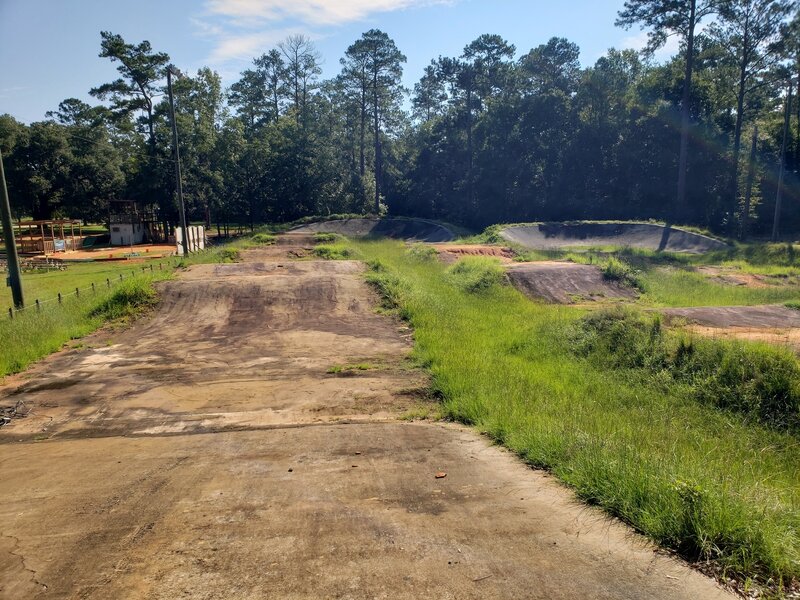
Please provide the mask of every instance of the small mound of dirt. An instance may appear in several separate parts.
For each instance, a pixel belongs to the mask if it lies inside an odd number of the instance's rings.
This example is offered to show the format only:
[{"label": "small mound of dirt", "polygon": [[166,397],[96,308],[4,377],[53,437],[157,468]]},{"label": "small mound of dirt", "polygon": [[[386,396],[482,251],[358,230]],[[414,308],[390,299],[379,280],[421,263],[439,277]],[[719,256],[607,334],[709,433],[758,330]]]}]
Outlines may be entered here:
[{"label": "small mound of dirt", "polygon": [[713,238],[672,227],[668,228],[660,225],[641,223],[542,223],[538,224],[513,226],[503,229],[501,236],[511,242],[533,249],[555,249],[565,247],[584,246],[588,247],[609,245],[675,252],[701,253],[724,248],[726,244]]},{"label": "small mound of dirt", "polygon": [[441,259],[447,263],[452,263],[464,256],[485,256],[497,258],[504,262],[512,262],[515,256],[515,254],[511,248],[505,247],[482,245],[463,245],[437,244],[433,246],[439,253]]},{"label": "small mound of dirt", "polygon": [[604,279],[600,268],[596,266],[561,262],[537,262],[514,265],[509,267],[507,272],[511,283],[524,294],[535,299],[543,299],[549,302],[564,304],[588,301],[599,301],[611,299],[633,299],[637,297],[636,292],[615,282]]},{"label": "small mound of dirt", "polygon": [[414,241],[439,243],[454,240],[455,236],[452,231],[437,223],[420,219],[390,218],[365,218],[363,219],[349,219],[335,220],[311,223],[300,226],[291,231],[296,232],[318,232],[335,233],[351,237],[361,237],[365,236],[384,237]]}]

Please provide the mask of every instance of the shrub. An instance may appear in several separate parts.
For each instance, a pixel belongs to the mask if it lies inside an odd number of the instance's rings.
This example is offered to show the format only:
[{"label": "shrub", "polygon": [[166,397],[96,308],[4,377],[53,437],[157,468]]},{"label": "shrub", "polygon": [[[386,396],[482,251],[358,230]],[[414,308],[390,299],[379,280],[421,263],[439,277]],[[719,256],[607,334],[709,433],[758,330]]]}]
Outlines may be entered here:
[{"label": "shrub", "polygon": [[426,262],[434,260],[438,257],[438,251],[432,246],[422,243],[415,243],[410,246],[407,251],[407,255],[414,260],[421,262]]},{"label": "shrub", "polygon": [[318,232],[313,235],[315,243],[328,243],[335,242],[340,237],[334,233],[322,232]]},{"label": "shrub", "polygon": [[633,268],[627,263],[611,256],[602,268],[603,278],[610,281],[615,281],[621,284],[636,288],[642,290],[642,284]]},{"label": "shrub", "polygon": [[229,263],[238,262],[241,258],[240,251],[235,248],[222,248],[219,252],[217,256],[217,262],[224,263]]},{"label": "shrub", "polygon": [[316,246],[313,251],[315,256],[328,260],[341,260],[350,258],[352,254],[351,250],[343,244],[322,244]]},{"label": "shrub", "polygon": [[265,233],[257,233],[251,237],[251,242],[258,245],[271,245],[276,243],[276,236],[271,234]]},{"label": "shrub", "polygon": [[671,378],[685,385],[691,397],[697,401],[746,415],[766,424],[783,429],[800,430],[800,364],[791,352],[770,346],[725,340],[689,339],[663,332],[659,317],[646,317],[630,309],[618,309],[596,311],[579,322],[571,337],[574,351],[613,368],[628,368],[667,373]]},{"label": "shrub", "polygon": [[133,316],[146,309],[155,305],[157,299],[157,295],[149,280],[130,279],[119,284],[108,299],[104,301],[90,312],[90,317],[100,317],[104,319],[115,319]]},{"label": "shrub", "polygon": [[495,259],[484,257],[467,257],[460,260],[446,271],[448,279],[457,286],[470,293],[478,293],[487,291],[496,286],[501,285],[505,282],[505,273],[499,262]]}]

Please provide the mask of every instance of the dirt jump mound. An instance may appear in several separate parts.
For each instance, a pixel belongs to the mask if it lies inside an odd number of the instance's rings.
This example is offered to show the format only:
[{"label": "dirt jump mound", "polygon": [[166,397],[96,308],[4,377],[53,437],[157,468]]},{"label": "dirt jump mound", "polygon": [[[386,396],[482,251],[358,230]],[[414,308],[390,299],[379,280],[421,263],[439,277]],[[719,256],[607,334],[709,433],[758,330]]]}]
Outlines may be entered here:
[{"label": "dirt jump mound", "polygon": [[538,224],[510,226],[500,233],[504,239],[531,249],[555,249],[565,247],[584,246],[588,247],[612,245],[663,251],[693,253],[701,253],[724,248],[724,243],[710,237],[672,227],[668,228],[660,225],[643,223],[542,223]]},{"label": "dirt jump mound", "polygon": [[452,231],[443,226],[433,222],[419,219],[389,218],[367,218],[361,219],[355,218],[317,222],[303,225],[292,230],[298,232],[320,232],[335,233],[352,237],[373,236],[424,242],[445,242],[453,240],[455,236]]},{"label": "dirt jump mound", "polygon": [[596,266],[561,262],[537,262],[520,264],[510,266],[507,271],[511,283],[524,294],[531,298],[553,303],[566,304],[609,300],[614,299],[634,299],[638,295],[634,290],[604,279],[600,268]]}]

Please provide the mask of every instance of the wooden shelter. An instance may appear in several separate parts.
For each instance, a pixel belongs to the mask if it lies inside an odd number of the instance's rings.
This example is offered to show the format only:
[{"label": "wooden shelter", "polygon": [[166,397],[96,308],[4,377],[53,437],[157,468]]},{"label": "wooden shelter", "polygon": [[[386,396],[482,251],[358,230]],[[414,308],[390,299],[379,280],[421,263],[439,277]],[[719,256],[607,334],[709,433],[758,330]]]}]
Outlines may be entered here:
[{"label": "wooden shelter", "polygon": [[49,255],[57,253],[80,249],[83,243],[82,224],[81,220],[65,219],[53,220],[21,221],[14,226],[16,239],[20,247],[20,251],[25,254],[40,254]]}]

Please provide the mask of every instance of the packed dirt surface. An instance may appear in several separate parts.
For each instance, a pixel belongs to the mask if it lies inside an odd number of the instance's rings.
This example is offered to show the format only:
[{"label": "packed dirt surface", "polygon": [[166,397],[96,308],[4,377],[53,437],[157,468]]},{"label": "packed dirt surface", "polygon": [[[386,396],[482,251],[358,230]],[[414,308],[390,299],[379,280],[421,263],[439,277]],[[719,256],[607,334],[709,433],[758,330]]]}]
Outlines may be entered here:
[{"label": "packed dirt surface", "polygon": [[764,305],[760,306],[728,306],[706,307],[678,308],[664,309],[663,313],[672,320],[676,318],[684,319],[689,323],[703,326],[719,328],[737,327],[770,329],[793,328],[800,328],[800,311],[780,305]]},{"label": "packed dirt surface", "polygon": [[524,263],[509,266],[507,270],[508,276],[513,285],[526,295],[534,299],[563,304],[580,303],[590,301],[602,301],[612,299],[635,299],[637,295],[635,291],[618,283],[604,279],[601,269],[597,266],[578,264],[567,262],[544,262]]},{"label": "packed dirt surface", "polygon": [[334,220],[311,223],[294,228],[294,232],[320,232],[335,233],[350,237],[363,237],[367,236],[384,237],[412,241],[437,243],[450,241],[455,239],[455,235],[447,228],[437,223],[421,219],[399,218],[371,218]]},{"label": "packed dirt surface", "polygon": [[660,225],[636,223],[546,223],[512,226],[502,230],[501,235],[504,239],[531,249],[555,249],[567,247],[592,247],[613,246],[637,248],[675,252],[701,253],[724,248],[724,243],[709,237],[672,227],[668,229]]},{"label": "packed dirt surface", "polygon": [[764,342],[789,348],[796,352],[800,350],[800,312],[781,305],[758,306],[703,307],[666,309],[662,312],[671,324],[683,325],[687,330],[705,337],[737,339]]},{"label": "packed dirt surface", "polygon": [[439,254],[441,260],[446,263],[452,263],[465,256],[485,256],[499,259],[500,261],[509,263],[513,261],[515,254],[511,248],[496,246],[472,244],[461,245],[457,244],[434,244],[433,246]]},{"label": "packed dirt surface", "polygon": [[[195,266],[163,286],[159,311],[123,332],[92,336],[85,347],[52,357],[0,389],[0,406],[22,401],[32,412],[0,429],[4,480],[0,492],[0,598],[234,598],[596,598],[709,599],[730,597],[707,578],[654,548],[626,527],[577,502],[569,491],[469,430],[448,424],[403,422],[397,418],[425,401],[426,377],[409,362],[410,332],[402,324],[373,312],[376,299],[361,279],[362,266],[354,262],[292,261],[287,257],[309,245],[308,236],[288,235],[275,247],[246,251],[243,264]],[[366,366],[348,378],[329,372],[351,364]]]}]

